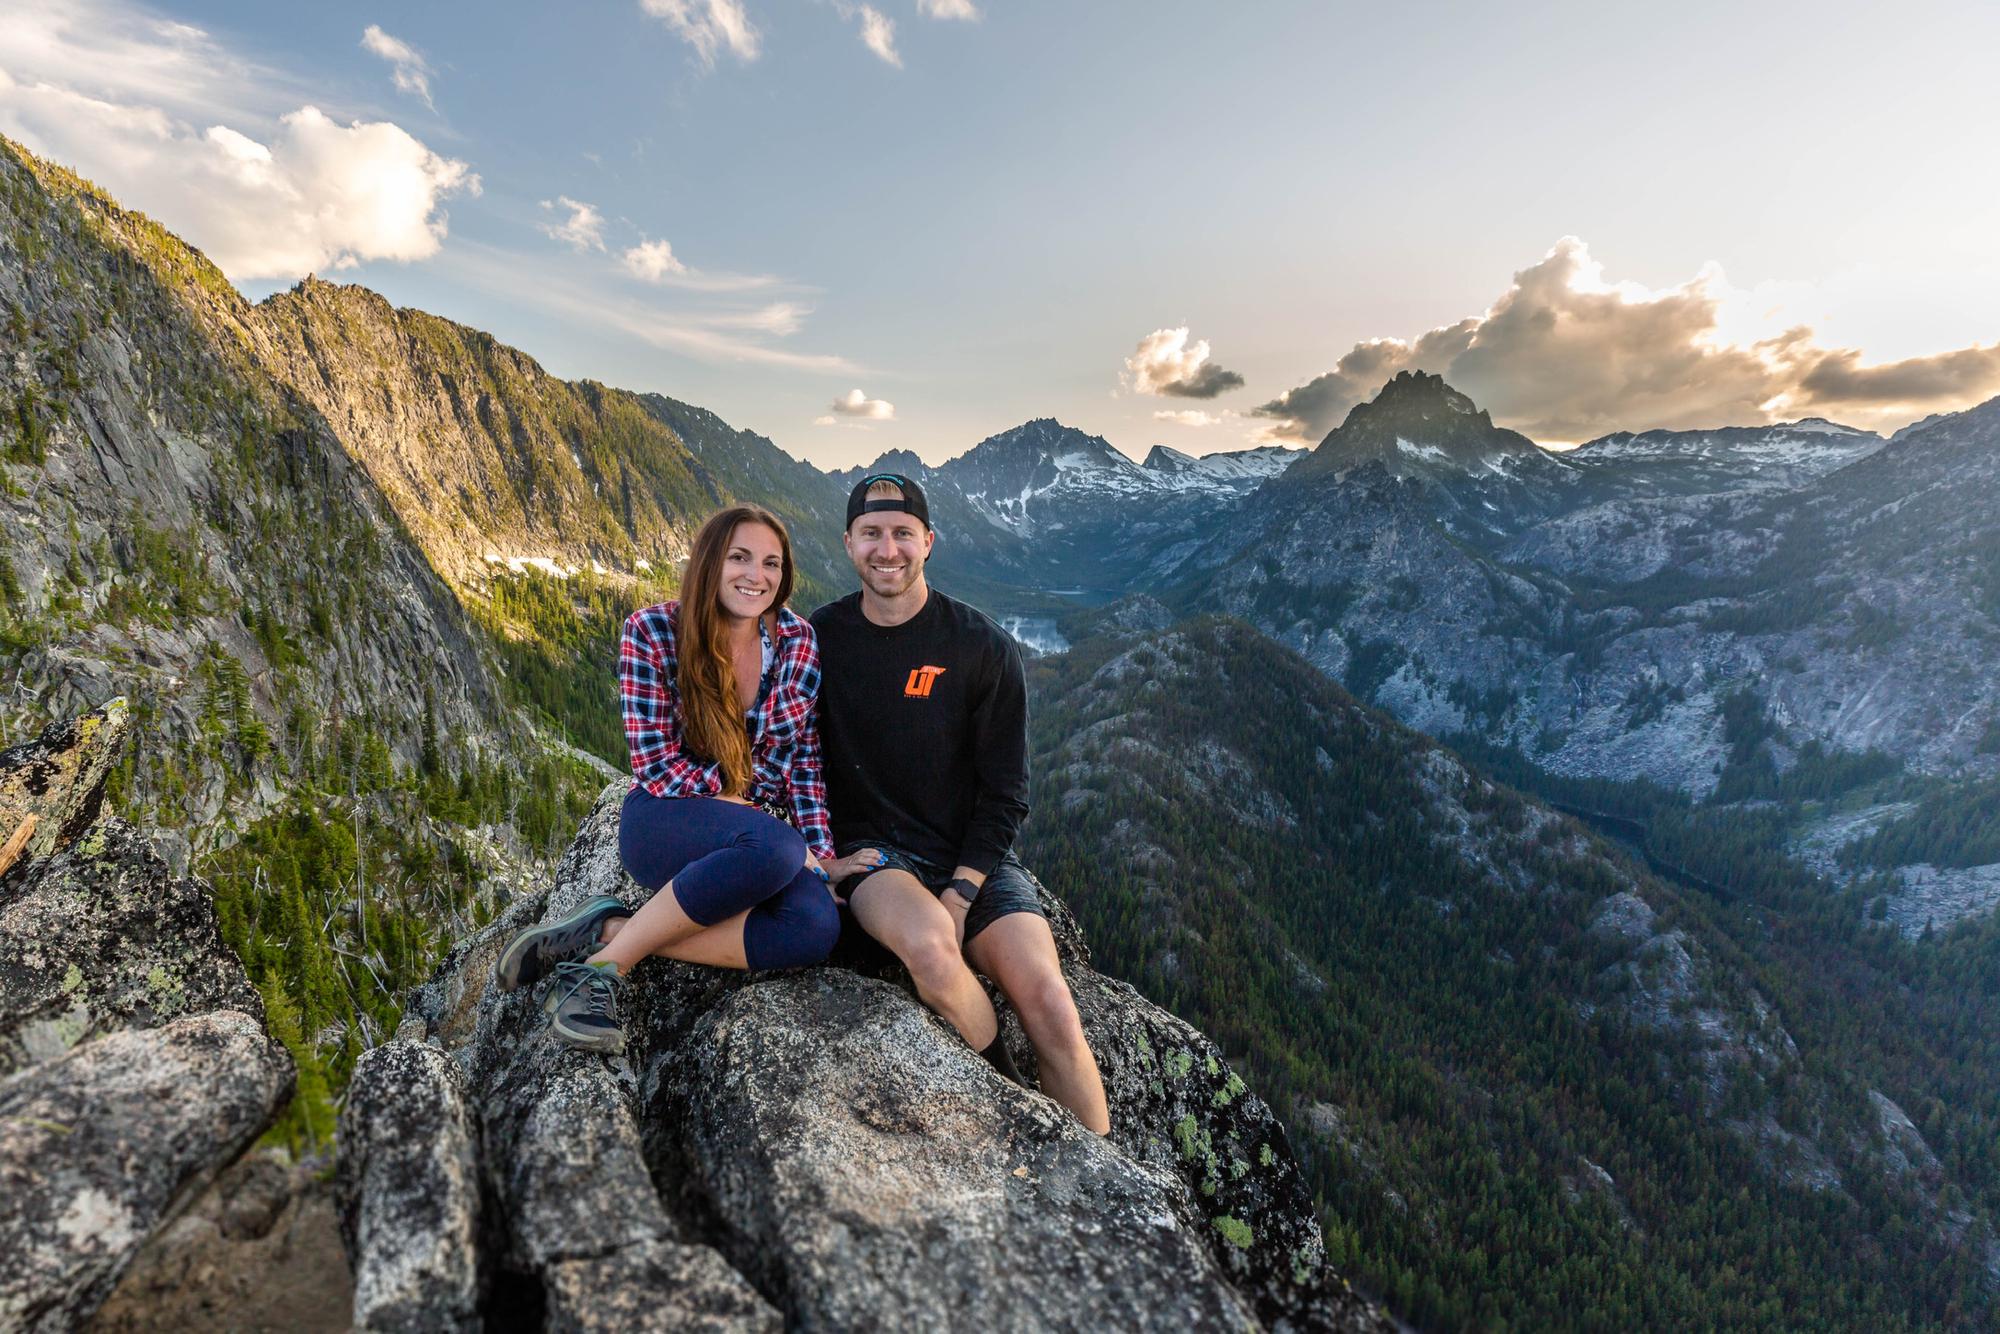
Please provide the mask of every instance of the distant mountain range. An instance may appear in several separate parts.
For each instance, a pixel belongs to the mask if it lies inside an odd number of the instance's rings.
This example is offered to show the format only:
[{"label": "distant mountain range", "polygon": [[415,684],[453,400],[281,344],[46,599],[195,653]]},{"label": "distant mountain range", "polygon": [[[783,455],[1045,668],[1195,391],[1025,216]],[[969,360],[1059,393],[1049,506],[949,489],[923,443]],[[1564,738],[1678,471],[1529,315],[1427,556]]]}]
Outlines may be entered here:
[{"label": "distant mountain range", "polygon": [[[1607,436],[1567,452],[1540,448],[1434,375],[1400,374],[1312,449],[1130,458],[1100,437],[1038,418],[933,467],[904,452],[832,475],[692,403],[556,378],[484,333],[316,279],[254,305],[182,242],[68,174],[0,141],[0,311],[16,354],[0,361],[0,663],[9,739],[125,692],[142,742],[110,787],[118,809],[184,834],[182,853],[237,872],[222,929],[305,1008],[296,1060],[335,1083],[437,949],[539,873],[622,748],[608,663],[630,604],[670,591],[695,524],[732,498],[768,503],[794,527],[805,606],[853,587],[838,536],[846,489],[872,470],[918,476],[939,529],[935,579],[1061,653],[1036,667],[1034,855],[1123,971],[1184,1005],[1268,1079],[1331,1209],[1329,1236],[1405,1310],[1445,1323],[1570,1323],[1594,1299],[1642,1324],[1702,1318],[1785,1324],[1770,1294],[1809,1286],[1812,1313],[1878,1327],[1981,1322],[2000,1287],[2000,1173],[1990,1137],[2000,1107],[2000,683],[2000,400],[1881,437],[1825,421]],[[1543,1236],[1578,1237],[1579,1251],[1526,1264]],[[1621,851],[1495,776],[1590,819]],[[1512,1293],[1504,1313],[1478,1304],[1482,1284]]]}]

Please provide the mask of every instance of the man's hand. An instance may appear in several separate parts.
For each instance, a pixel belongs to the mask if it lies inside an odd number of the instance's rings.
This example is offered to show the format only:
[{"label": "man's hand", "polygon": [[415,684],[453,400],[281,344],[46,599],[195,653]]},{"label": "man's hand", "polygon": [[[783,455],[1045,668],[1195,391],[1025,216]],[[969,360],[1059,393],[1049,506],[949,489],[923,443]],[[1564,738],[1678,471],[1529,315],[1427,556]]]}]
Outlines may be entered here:
[{"label": "man's hand", "polygon": [[962,951],[964,945],[967,919],[970,905],[955,889],[947,888],[940,896],[939,902],[945,907],[953,922],[956,942]]},{"label": "man's hand", "polygon": [[[967,918],[971,904],[955,885],[948,885],[940,895],[940,901],[953,918],[957,942],[962,950],[964,942]],[[984,874],[962,864],[954,870],[953,880],[964,880],[976,887],[982,885],[985,878]]]}]

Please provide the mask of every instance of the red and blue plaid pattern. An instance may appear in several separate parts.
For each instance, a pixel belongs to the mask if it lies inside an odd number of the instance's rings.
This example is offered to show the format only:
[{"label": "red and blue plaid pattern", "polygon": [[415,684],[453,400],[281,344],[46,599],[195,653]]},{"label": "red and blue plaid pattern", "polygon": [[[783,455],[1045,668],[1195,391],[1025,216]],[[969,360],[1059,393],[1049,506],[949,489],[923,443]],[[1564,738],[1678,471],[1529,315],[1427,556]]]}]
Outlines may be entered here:
[{"label": "red and blue plaid pattern", "polygon": [[[821,859],[833,856],[815,708],[821,677],[816,637],[811,625],[785,608],[777,613],[775,679],[757,711],[750,716],[752,780],[748,798],[790,809],[807,846]],[[676,678],[676,600],[636,610],[626,621],[621,638],[619,668],[623,718],[635,783],[657,797],[719,796],[723,791],[720,764],[706,764],[683,750]]]}]

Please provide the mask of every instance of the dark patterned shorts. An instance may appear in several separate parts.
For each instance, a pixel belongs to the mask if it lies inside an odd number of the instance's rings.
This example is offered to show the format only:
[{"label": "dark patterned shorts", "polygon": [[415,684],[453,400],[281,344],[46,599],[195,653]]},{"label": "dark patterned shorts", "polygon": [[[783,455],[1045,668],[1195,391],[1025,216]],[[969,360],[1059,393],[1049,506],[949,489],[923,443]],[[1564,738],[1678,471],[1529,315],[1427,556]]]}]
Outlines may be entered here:
[{"label": "dark patterned shorts", "polygon": [[[965,939],[968,943],[987,926],[1002,917],[1023,912],[1046,918],[1036,888],[1022,865],[1009,852],[985,880],[967,915]],[[886,858],[880,870],[900,870],[912,875],[935,894],[941,895],[951,879],[955,868],[942,867],[894,845],[875,840],[857,840],[841,845],[836,851],[842,858],[861,848],[878,848]],[[838,887],[842,897],[850,896],[868,877],[859,875]]]}]

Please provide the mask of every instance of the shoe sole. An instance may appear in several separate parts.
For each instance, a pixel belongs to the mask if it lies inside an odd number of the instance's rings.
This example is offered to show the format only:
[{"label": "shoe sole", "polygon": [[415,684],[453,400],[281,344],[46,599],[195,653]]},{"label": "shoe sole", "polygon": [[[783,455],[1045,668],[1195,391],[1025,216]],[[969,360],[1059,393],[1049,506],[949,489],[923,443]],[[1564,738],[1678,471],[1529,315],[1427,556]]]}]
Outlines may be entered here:
[{"label": "shoe sole", "polygon": [[542,1007],[548,1016],[551,1031],[560,1042],[571,1048],[609,1054],[622,1054],[625,1048],[625,1039],[622,1029],[602,1034],[588,1034],[563,1026],[555,1012],[555,1006],[546,1004]]},{"label": "shoe sole", "polygon": [[500,990],[507,993],[516,990],[521,986],[520,969],[530,949],[540,938],[571,928],[601,908],[601,904],[592,900],[561,919],[531,928],[523,932],[512,941],[496,965],[496,979]]}]

